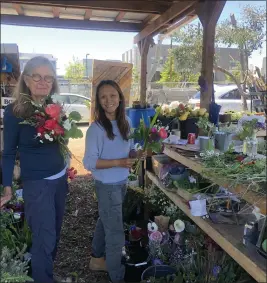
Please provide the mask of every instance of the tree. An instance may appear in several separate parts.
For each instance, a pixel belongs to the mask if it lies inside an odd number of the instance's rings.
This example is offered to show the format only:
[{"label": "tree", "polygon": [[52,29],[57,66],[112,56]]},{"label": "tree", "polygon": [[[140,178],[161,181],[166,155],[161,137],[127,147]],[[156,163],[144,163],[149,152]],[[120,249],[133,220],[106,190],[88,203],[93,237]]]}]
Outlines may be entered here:
[{"label": "tree", "polygon": [[224,20],[217,28],[217,41],[229,47],[233,46],[237,46],[240,51],[241,76],[240,81],[244,80],[249,69],[248,62],[248,58],[252,55],[253,51],[262,49],[263,44],[266,40],[266,7],[262,6],[258,7],[249,5],[245,5],[241,12],[241,17],[236,20],[235,16],[232,14],[229,19]]},{"label": "tree", "polygon": [[187,81],[192,74],[196,74],[199,69],[200,71],[201,65],[202,51],[203,29],[198,25],[192,24],[188,25],[181,29],[173,35],[173,39],[177,44],[173,50],[175,70],[182,76],[182,81]]},{"label": "tree", "polygon": [[172,50],[170,50],[169,53],[169,55],[166,62],[165,63],[163,67],[163,70],[160,75],[161,76],[160,83],[169,82],[180,82],[181,80],[181,76],[176,72],[174,68],[174,64],[172,63],[174,59],[174,55],[172,54]]},{"label": "tree", "polygon": [[64,77],[69,80],[73,83],[77,84],[86,82],[86,80],[84,77],[85,68],[84,64],[79,61],[78,58],[73,57],[73,60],[69,62],[67,66],[66,67],[66,72]]}]

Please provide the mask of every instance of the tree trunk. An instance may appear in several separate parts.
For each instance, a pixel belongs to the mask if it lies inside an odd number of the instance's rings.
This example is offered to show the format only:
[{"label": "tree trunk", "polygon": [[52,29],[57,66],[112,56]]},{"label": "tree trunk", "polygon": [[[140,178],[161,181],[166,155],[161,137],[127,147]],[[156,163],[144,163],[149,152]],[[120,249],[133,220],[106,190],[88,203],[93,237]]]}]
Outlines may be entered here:
[{"label": "tree trunk", "polygon": [[214,69],[222,72],[232,78],[232,79],[236,84],[241,96],[243,110],[246,111],[248,110],[248,108],[245,92],[244,92],[242,87],[240,83],[233,74],[221,67],[214,65]]}]

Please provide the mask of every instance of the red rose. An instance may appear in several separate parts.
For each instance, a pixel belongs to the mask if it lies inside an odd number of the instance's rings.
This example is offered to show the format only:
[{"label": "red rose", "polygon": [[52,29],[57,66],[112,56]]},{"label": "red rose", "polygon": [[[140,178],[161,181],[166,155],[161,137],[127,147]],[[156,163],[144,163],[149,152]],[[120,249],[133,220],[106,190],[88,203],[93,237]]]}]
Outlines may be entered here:
[{"label": "red rose", "polygon": [[41,134],[41,137],[45,132],[45,128],[40,126],[40,127],[37,128],[37,133]]},{"label": "red rose", "polygon": [[50,120],[46,120],[44,126],[42,126],[46,129],[51,131],[55,129],[53,128],[55,128],[57,123],[56,120],[52,119],[48,119]]},{"label": "red rose", "polygon": [[37,127],[39,127],[43,126],[45,122],[45,118],[40,114],[36,114],[35,116]]},{"label": "red rose", "polygon": [[55,119],[58,120],[60,116],[61,110],[62,112],[62,107],[58,104],[49,104],[45,109],[46,114],[50,116],[50,117]]},{"label": "red rose", "polygon": [[55,135],[63,135],[64,134],[64,130],[57,122],[56,124],[53,130],[54,130]]},{"label": "red rose", "polygon": [[162,127],[159,131],[159,136],[162,138],[160,139],[165,139],[169,136],[168,135],[167,131],[163,128]]}]

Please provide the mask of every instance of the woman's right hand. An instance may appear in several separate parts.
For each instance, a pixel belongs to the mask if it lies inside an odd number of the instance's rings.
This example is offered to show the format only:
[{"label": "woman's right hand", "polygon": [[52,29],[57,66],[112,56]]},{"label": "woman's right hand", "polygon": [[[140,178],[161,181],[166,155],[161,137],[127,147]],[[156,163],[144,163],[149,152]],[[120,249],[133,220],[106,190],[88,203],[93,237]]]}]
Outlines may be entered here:
[{"label": "woman's right hand", "polygon": [[2,197],[1,195],[0,202],[0,208],[1,208],[7,203],[11,200],[12,196],[12,188],[9,186],[8,186],[4,188],[4,193]]},{"label": "woman's right hand", "polygon": [[137,159],[131,158],[125,158],[123,159],[118,159],[117,162],[117,167],[129,168],[133,168],[132,167],[134,164],[136,160]]}]

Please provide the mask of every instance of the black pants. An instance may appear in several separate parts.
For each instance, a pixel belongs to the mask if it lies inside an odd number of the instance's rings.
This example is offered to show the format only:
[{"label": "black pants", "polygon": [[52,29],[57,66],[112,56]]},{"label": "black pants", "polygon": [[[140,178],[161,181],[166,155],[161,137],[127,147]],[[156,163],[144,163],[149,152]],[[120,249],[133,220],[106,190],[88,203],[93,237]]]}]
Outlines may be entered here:
[{"label": "black pants", "polygon": [[53,263],[56,256],[58,242],[60,238],[60,233],[64,215],[66,195],[67,195],[68,189],[67,177],[65,176],[55,180],[41,180],[27,181],[23,182],[23,194],[26,219],[32,233],[32,245],[31,252],[32,256],[31,260],[32,270],[32,276],[35,283],[53,283]]}]

